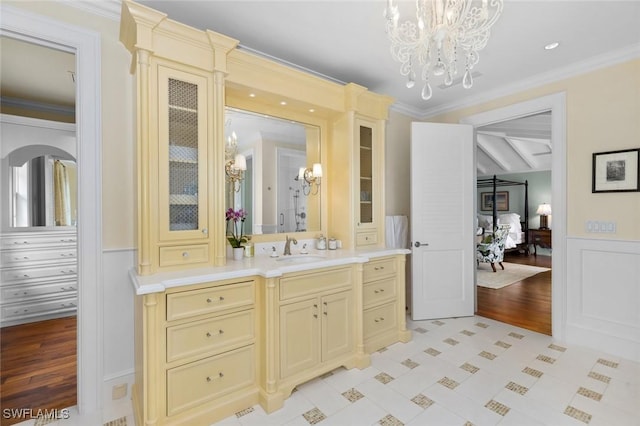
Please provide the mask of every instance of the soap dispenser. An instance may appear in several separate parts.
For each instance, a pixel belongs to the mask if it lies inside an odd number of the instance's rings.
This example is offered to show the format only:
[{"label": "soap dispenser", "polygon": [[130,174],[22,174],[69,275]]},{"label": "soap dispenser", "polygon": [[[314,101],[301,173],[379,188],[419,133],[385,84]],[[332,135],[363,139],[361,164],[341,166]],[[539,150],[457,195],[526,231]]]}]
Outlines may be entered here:
[{"label": "soap dispenser", "polygon": [[316,244],[316,248],[319,250],[326,250],[327,246],[326,238],[322,235],[320,235],[320,236],[317,240]]}]

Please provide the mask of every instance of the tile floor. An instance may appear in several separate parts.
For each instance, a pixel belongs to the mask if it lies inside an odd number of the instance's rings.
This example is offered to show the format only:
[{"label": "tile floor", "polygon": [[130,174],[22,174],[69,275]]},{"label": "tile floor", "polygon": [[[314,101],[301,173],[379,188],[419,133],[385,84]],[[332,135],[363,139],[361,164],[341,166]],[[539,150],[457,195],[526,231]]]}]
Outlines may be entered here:
[{"label": "tile floor", "polygon": [[[413,340],[407,344],[397,343],[371,355],[372,365],[364,370],[338,369],[297,387],[282,409],[267,415],[258,404],[221,421],[218,425],[260,426],[271,425],[307,426],[311,424],[347,426],[370,425],[458,425],[575,425],[640,426],[640,364],[586,348],[558,343],[551,337],[480,317],[469,317],[432,321],[408,321],[408,328],[413,331]],[[127,413],[115,412],[107,426],[132,426],[133,422],[129,403]]]}]

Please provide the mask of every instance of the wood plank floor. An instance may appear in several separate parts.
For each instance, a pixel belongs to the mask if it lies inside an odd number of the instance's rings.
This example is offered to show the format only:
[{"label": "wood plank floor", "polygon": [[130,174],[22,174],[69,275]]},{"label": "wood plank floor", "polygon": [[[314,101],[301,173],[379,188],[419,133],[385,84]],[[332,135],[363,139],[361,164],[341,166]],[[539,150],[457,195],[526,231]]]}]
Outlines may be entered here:
[{"label": "wood plank floor", "polygon": [[[67,317],[2,328],[0,330],[0,377],[1,391],[0,406],[4,409],[61,409],[76,405],[77,379],[77,326],[76,316]],[[2,415],[1,425],[10,425],[25,420],[17,418],[9,419]]]},{"label": "wood plank floor", "polygon": [[[475,314],[544,334],[551,335],[551,271],[546,271],[500,289],[493,289],[477,286],[477,310]],[[518,263],[551,268],[551,256],[538,256],[518,254],[505,254],[505,262]]]}]

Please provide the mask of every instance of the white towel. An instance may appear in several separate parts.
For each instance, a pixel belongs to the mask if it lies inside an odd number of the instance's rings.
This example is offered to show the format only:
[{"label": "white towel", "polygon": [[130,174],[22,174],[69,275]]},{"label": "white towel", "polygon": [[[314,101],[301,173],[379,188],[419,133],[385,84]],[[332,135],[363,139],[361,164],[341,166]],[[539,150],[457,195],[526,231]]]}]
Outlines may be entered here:
[{"label": "white towel", "polygon": [[408,248],[408,229],[409,225],[407,216],[385,216],[385,232],[386,246],[389,248]]}]

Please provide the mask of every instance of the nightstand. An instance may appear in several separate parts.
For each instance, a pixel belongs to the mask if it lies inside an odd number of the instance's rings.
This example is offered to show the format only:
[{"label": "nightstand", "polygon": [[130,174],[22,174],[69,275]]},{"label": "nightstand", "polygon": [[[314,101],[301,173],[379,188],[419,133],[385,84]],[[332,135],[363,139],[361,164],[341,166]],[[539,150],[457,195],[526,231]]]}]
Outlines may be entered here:
[{"label": "nightstand", "polygon": [[529,244],[533,244],[534,248],[534,256],[537,256],[537,246],[544,248],[552,249],[552,233],[551,229],[529,229]]}]

